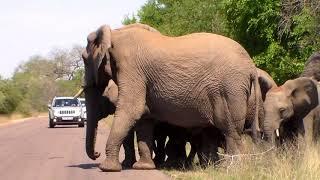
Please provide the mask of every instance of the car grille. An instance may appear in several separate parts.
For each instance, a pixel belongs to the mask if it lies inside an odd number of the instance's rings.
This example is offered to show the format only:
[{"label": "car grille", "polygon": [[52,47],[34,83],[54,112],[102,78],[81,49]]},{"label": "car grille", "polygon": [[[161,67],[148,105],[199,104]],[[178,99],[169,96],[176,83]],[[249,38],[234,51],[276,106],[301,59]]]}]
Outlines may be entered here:
[{"label": "car grille", "polygon": [[62,110],[58,112],[61,114],[75,114],[75,110]]}]

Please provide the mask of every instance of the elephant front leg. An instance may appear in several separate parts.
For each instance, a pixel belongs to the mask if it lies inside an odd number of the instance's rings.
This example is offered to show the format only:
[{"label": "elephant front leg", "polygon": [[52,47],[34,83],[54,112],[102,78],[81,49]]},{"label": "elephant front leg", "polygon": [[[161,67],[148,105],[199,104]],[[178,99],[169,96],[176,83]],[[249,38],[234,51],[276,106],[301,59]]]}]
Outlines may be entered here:
[{"label": "elephant front leg", "polygon": [[155,169],[155,165],[152,159],[153,134],[154,124],[153,120],[149,119],[144,119],[137,123],[136,128],[137,137],[138,143],[138,147],[140,158],[133,166],[134,169]]},{"label": "elephant front leg", "polygon": [[[103,171],[121,171],[122,167],[119,161],[119,155],[120,147],[131,129],[135,126],[136,121],[140,121],[141,117],[145,112],[145,99],[146,95],[145,93],[145,89],[141,88],[141,84],[135,83],[134,85],[130,85],[130,82],[121,84],[128,84],[126,85],[119,86],[119,95],[115,114],[114,119],[108,139],[106,145],[106,159],[98,167]],[[133,93],[137,96],[132,96]],[[120,74],[119,76],[119,82],[120,80]]]},{"label": "elephant front leg", "polygon": [[122,167],[119,161],[119,155],[120,147],[123,141],[128,134],[128,133],[134,125],[136,120],[138,116],[132,116],[132,114],[131,113],[127,113],[121,110],[119,111],[121,112],[116,112],[114,121],[107,141],[106,148],[106,158],[99,166],[99,168],[103,171],[121,171]]}]

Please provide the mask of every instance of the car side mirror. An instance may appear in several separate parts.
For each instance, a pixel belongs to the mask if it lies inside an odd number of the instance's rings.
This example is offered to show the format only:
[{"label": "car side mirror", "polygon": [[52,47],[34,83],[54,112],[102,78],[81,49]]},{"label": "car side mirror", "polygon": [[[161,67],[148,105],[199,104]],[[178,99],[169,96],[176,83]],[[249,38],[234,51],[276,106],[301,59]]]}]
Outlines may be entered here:
[{"label": "car side mirror", "polygon": [[51,104],[49,104],[46,106],[50,109],[51,108]]},{"label": "car side mirror", "polygon": [[83,104],[82,103],[82,107],[85,107],[87,105]]}]

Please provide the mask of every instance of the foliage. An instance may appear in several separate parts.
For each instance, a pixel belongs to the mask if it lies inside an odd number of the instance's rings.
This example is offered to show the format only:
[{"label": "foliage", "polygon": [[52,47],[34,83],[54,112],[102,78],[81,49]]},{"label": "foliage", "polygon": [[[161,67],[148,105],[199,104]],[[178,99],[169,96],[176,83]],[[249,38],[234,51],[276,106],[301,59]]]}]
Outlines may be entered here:
[{"label": "foliage", "polygon": [[21,92],[17,89],[17,84],[11,81],[7,80],[0,80],[0,114],[5,114],[12,113],[16,108],[19,102],[22,98]]},{"label": "foliage", "polygon": [[122,21],[122,24],[126,25],[136,23],[138,21],[134,14],[133,13],[131,17],[128,15],[126,15]]},{"label": "foliage", "polygon": [[213,32],[221,34],[224,32],[224,20],[219,9],[221,6],[222,0],[150,0],[139,10],[138,14],[141,23],[145,23],[150,25],[156,28],[161,32],[168,35],[177,36],[195,32]]}]

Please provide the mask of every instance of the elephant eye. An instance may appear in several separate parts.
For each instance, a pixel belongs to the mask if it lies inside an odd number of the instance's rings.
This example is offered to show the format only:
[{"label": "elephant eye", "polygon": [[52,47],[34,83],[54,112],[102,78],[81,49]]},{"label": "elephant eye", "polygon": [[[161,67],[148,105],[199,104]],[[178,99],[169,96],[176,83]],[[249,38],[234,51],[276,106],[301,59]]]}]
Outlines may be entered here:
[{"label": "elephant eye", "polygon": [[281,108],[279,109],[280,117],[283,118],[285,117],[286,109],[285,108]]}]

